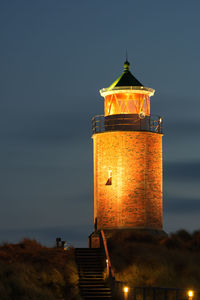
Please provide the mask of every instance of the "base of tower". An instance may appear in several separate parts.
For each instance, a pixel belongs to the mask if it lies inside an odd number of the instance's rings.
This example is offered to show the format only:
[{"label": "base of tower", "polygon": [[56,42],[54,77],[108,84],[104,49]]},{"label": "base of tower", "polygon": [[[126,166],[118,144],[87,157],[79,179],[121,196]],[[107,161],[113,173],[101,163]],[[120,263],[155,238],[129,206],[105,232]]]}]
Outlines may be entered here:
[{"label": "base of tower", "polygon": [[[168,236],[166,232],[165,231],[161,229],[143,228],[125,228],[121,229],[103,229],[106,239],[108,239],[117,235],[123,237],[127,237],[127,239],[142,240],[152,236],[152,238],[161,239],[162,239]],[[88,238],[89,249],[90,248],[101,248],[101,230],[100,230],[93,232]]]}]

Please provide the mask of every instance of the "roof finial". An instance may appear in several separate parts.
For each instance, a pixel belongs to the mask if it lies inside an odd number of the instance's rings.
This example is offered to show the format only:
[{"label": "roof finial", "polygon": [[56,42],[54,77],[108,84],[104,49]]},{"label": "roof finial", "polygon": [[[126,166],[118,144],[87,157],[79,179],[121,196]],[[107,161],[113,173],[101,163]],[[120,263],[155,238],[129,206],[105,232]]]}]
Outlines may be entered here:
[{"label": "roof finial", "polygon": [[126,47],[126,60],[124,64],[124,71],[128,71],[130,67],[130,63],[128,61],[128,52]]},{"label": "roof finial", "polygon": [[126,47],[126,61],[128,61],[128,52]]}]

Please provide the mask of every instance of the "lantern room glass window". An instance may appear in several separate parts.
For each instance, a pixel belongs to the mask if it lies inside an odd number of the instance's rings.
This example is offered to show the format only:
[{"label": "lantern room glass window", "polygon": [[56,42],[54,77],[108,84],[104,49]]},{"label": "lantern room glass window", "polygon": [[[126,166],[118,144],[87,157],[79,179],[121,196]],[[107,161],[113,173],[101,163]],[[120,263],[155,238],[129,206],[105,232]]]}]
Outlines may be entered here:
[{"label": "lantern room glass window", "polygon": [[131,93],[126,92],[128,93],[116,93],[105,96],[104,108],[105,112],[105,116],[113,115],[118,114],[139,114],[142,112],[149,117],[150,113],[150,98],[147,94]]}]

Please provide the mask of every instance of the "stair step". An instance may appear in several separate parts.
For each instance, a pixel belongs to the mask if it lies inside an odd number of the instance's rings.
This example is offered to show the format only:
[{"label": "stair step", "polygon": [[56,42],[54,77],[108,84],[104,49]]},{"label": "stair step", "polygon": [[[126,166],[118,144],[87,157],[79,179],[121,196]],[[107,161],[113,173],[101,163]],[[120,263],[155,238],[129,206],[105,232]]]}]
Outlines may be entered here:
[{"label": "stair step", "polygon": [[100,248],[96,249],[84,248],[76,248],[75,251],[76,265],[77,263],[79,278],[79,287],[81,296],[85,300],[90,300],[101,299],[99,300],[108,299],[112,299],[111,289],[108,283],[104,279],[104,273],[106,265],[105,258],[104,254]]},{"label": "stair step", "polygon": [[91,266],[101,268],[105,268],[104,265],[99,263],[99,264],[95,262],[96,263],[89,263],[83,262],[85,263],[78,263],[77,261],[77,265],[80,266],[86,267],[85,266],[93,267]]},{"label": "stair step", "polygon": [[112,296],[102,296],[96,295],[98,296],[93,297],[95,296],[86,296],[85,295],[84,300],[89,300],[87,299],[91,300],[94,300],[99,299],[103,300],[106,299],[104,300],[111,299],[112,299]]},{"label": "stair step", "polygon": [[79,280],[79,282],[84,282],[82,281],[86,282],[90,281],[94,282],[98,281],[98,283],[100,283],[105,282],[104,278],[100,278],[100,279],[93,277],[95,278],[86,278],[80,277]]},{"label": "stair step", "polygon": [[102,274],[103,275],[104,274],[104,270],[98,270],[100,269],[96,270],[98,269],[87,268],[87,269],[82,268],[78,270],[79,274],[86,273],[91,273]]},{"label": "stair step", "polygon": [[90,294],[95,294],[93,293],[97,294],[101,294],[103,293],[107,294],[111,294],[111,292],[110,288],[104,289],[105,288],[100,289],[100,288],[96,290],[95,288],[91,289],[87,288],[85,288],[80,291],[85,294],[87,293]]},{"label": "stair step", "polygon": [[98,256],[91,257],[85,256],[87,257],[80,256],[82,257],[76,257],[76,261],[80,262],[78,261],[83,262],[81,261],[92,262],[96,261],[99,262],[105,262],[103,261],[107,262],[106,261],[104,257],[96,257]]},{"label": "stair step", "polygon": [[78,255],[102,255],[105,253],[102,251],[93,251],[89,250],[91,251],[75,251],[75,254]]},{"label": "stair step", "polygon": [[102,281],[91,281],[93,282],[89,281],[83,281],[79,282],[79,286],[97,286],[99,284],[104,284],[104,283],[103,279]]},{"label": "stair step", "polygon": [[93,287],[89,287],[89,288],[87,287],[85,288],[82,289],[82,290],[85,294],[86,292],[91,293],[91,292],[95,293],[93,292],[97,293],[101,292],[100,293],[106,292],[104,293],[109,293],[107,292],[111,293],[110,288],[100,287],[101,288]]},{"label": "stair step", "polygon": [[103,277],[97,276],[84,276],[81,278],[85,279],[89,279],[91,281],[94,279],[102,280],[101,279],[103,280]]},{"label": "stair step", "polygon": [[90,281],[94,282],[98,281],[102,283],[102,282],[106,282],[105,281],[103,277],[99,278],[94,277],[90,278],[80,277],[79,280],[79,282],[84,282],[82,281],[86,282]]},{"label": "stair step", "polygon": [[86,273],[91,273],[102,274],[102,276],[104,272],[103,271],[103,270],[89,269],[85,269],[81,268],[83,269],[79,269],[79,274],[81,274],[85,272]]},{"label": "stair step", "polygon": [[79,276],[90,275],[91,274],[98,275],[102,275],[103,277],[103,272],[99,271],[89,270],[82,270],[78,272],[79,274]]},{"label": "stair step", "polygon": [[104,276],[101,272],[99,273],[95,272],[89,273],[85,272],[87,273],[82,273],[80,274],[79,272],[81,278],[82,277],[86,277],[91,276],[94,277],[92,276],[104,278]]},{"label": "stair step", "polygon": [[88,264],[82,264],[77,266],[80,268],[86,268],[86,267],[90,269],[92,269],[92,267],[95,269],[99,269],[104,270],[105,268],[104,267],[99,265],[95,265],[93,264],[94,265]]},{"label": "stair step", "polygon": [[110,294],[111,295],[99,294],[101,295],[98,294],[94,295],[96,294],[92,295],[94,294],[89,295],[85,295],[81,294],[82,298],[82,299],[86,300],[84,299],[98,299],[96,298],[101,299],[106,299],[104,298],[108,299],[112,299],[112,295]]},{"label": "stair step", "polygon": [[94,292],[96,291],[84,291],[86,292],[82,291],[81,292],[81,296],[111,296],[111,292],[108,292],[104,291],[106,292],[102,291],[103,292],[100,291],[96,292],[98,291]]},{"label": "stair step", "polygon": [[76,248],[75,250],[75,254],[77,252],[88,252],[93,253],[96,252],[94,253],[99,252],[103,252],[102,249],[103,248]]},{"label": "stair step", "polygon": [[89,255],[93,257],[94,256],[99,256],[104,257],[104,253],[100,252],[96,253],[92,252],[94,253],[90,252],[76,252],[75,255],[80,256],[89,256]]},{"label": "stair step", "polygon": [[102,279],[103,281],[103,276],[89,275],[88,276],[84,276],[81,278],[86,279],[90,279],[88,280],[95,279],[100,279],[98,280]]},{"label": "stair step", "polygon": [[99,258],[104,258],[106,257],[102,254],[100,255],[99,253],[98,255],[96,254],[91,255],[93,254],[83,254],[85,255],[81,254],[76,254],[76,257],[79,258],[86,258],[90,259]]},{"label": "stair step", "polygon": [[97,274],[98,273],[88,273],[90,274],[84,273],[86,274],[79,274],[81,278],[88,278],[88,276],[97,277],[105,278],[103,277],[105,276],[101,273]]},{"label": "stair step", "polygon": [[99,269],[104,270],[105,268],[105,267],[100,265],[94,264],[96,265],[92,264],[94,265],[90,264],[78,264],[78,266],[77,264],[78,268],[86,268],[86,267],[90,269],[93,267],[95,269]]},{"label": "stair step", "polygon": [[82,272],[79,272],[79,278],[80,276],[79,280],[80,279],[86,275],[94,275],[101,276],[103,279],[104,275],[101,271],[101,273],[93,272],[91,274],[91,272],[87,274],[87,271],[86,273]]},{"label": "stair step", "polygon": [[77,264],[80,265],[86,265],[93,266],[91,265],[95,266],[99,266],[104,267],[105,264],[100,260],[101,261],[95,261],[97,260],[93,261],[88,261],[82,260],[84,261],[77,261]]},{"label": "stair step", "polygon": [[99,296],[112,296],[111,293],[112,292],[106,292],[108,293],[104,292],[100,293],[102,292],[89,292],[91,293],[87,292],[83,293],[85,292],[81,292],[81,294],[83,297],[86,296],[94,296],[92,297],[96,296],[94,297]]},{"label": "stair step", "polygon": [[94,259],[97,258],[95,259],[105,258],[105,256],[103,255],[99,255],[93,254],[95,255],[87,254],[83,255],[79,254],[76,254],[76,257],[80,259],[82,258],[86,259],[86,258],[90,259]]},{"label": "stair step", "polygon": [[77,261],[76,259],[76,263],[78,266],[82,265],[84,266],[86,265],[93,266],[91,265],[95,266],[106,267],[106,265],[102,260],[98,261],[88,261],[82,260],[84,261]]},{"label": "stair step", "polygon": [[85,288],[89,287],[93,288],[97,288],[97,289],[101,287],[105,287],[105,285],[103,284],[93,284],[87,283],[89,284],[79,284],[80,287],[83,288],[81,287]]},{"label": "stair step", "polygon": [[83,299],[86,299],[84,298],[89,296],[96,297],[101,297],[99,296],[104,297],[108,296],[112,297],[111,293],[107,294],[109,293],[105,294],[107,293],[93,293],[89,294],[85,293],[86,294],[82,293],[81,292],[81,297],[82,295]]},{"label": "stair step", "polygon": [[75,251],[75,254],[78,255],[103,255],[104,254],[103,251],[97,251],[99,252],[95,251]]},{"label": "stair step", "polygon": [[98,255],[96,256],[101,255],[101,256],[105,254],[101,251],[96,252],[88,251],[75,251],[75,254],[78,255]]},{"label": "stair step", "polygon": [[85,265],[89,264],[87,265],[98,265],[102,266],[107,265],[103,262],[101,261],[103,260],[97,261],[99,260],[92,261],[88,261],[84,260],[80,261],[76,260],[76,261],[78,265],[83,265],[81,264]]},{"label": "stair step", "polygon": [[96,274],[86,274],[80,277],[83,279],[94,279],[92,278],[98,279],[96,278],[101,279],[103,280],[104,278],[104,276],[102,275],[97,274],[99,275]]},{"label": "stair step", "polygon": [[98,262],[102,262],[106,261],[104,257],[98,257],[96,256],[92,257],[84,256],[86,257],[80,256],[82,257],[76,257],[76,261],[80,262],[78,261],[83,262],[81,261],[92,262],[96,261]]}]

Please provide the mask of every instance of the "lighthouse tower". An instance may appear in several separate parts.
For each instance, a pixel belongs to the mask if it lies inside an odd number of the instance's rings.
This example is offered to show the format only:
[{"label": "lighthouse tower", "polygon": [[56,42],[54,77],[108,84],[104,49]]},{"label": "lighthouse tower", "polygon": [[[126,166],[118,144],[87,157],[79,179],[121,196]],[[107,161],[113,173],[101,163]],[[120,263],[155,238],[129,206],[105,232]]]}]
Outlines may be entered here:
[{"label": "lighthouse tower", "polygon": [[94,163],[94,217],[95,231],[91,236],[93,243],[100,229],[109,232],[113,230],[131,230],[133,229],[162,231],[162,121],[161,116],[152,116],[150,112],[150,97],[154,95],[155,90],[146,87],[131,74],[130,69],[130,65],[127,60],[124,64],[124,70],[121,76],[108,87],[100,90],[100,94],[104,99],[104,116],[96,116],[92,119],[93,133],[92,137],[94,149],[93,153]]}]

